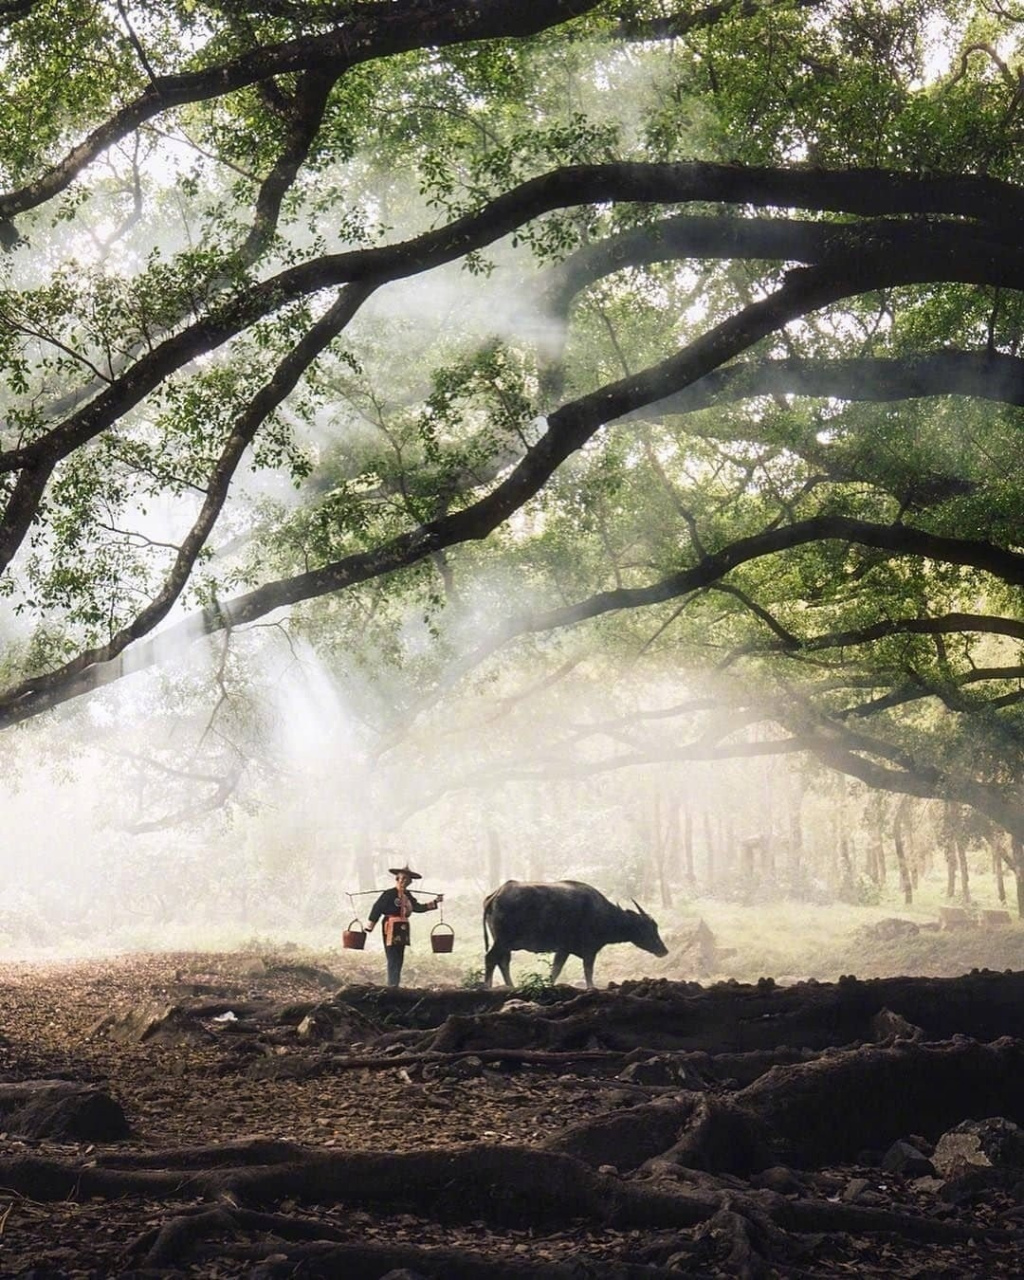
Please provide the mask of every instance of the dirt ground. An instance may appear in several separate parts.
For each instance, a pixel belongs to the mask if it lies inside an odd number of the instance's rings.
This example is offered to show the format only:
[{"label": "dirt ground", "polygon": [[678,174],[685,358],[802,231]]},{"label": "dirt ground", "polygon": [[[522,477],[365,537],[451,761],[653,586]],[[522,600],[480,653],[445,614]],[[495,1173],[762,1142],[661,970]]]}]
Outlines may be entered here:
[{"label": "dirt ground", "polygon": [[[911,1136],[927,1161],[943,1127],[962,1118],[1011,1113],[1024,1029],[1015,1024],[1018,976],[988,975],[960,998],[955,984],[906,988],[817,984],[794,996],[768,985],[627,984],[594,994],[563,988],[528,994],[449,988],[387,990],[341,982],[328,957],[192,953],[126,956],[105,961],[0,966],[0,1265],[0,1275],[44,1277],[197,1276],[853,1276],[925,1277],[1018,1276],[1024,1272],[1024,1170],[963,1169],[955,1176],[882,1166],[889,1143]],[[32,1081],[61,1082],[44,1092],[90,1104],[26,1121],[19,1089]],[[902,1001],[902,1027],[864,1030],[889,998]],[[123,1110],[126,1134],[112,1137],[95,1105],[99,1096]],[[863,1124],[864,1150],[855,1150],[861,1107],[881,1117]],[[929,1107],[914,1100],[937,1081]]]}]

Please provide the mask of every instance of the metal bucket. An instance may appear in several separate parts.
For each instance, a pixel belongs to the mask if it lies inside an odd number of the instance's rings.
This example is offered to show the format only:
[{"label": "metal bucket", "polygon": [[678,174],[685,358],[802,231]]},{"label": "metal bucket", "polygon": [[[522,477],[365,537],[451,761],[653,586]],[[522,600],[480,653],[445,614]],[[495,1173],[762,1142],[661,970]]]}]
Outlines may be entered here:
[{"label": "metal bucket", "polygon": [[[454,931],[448,923],[440,922],[431,929],[430,939],[432,951],[436,953],[449,953],[453,951],[454,939]],[[439,934],[438,930],[448,930]]]},{"label": "metal bucket", "polygon": [[343,949],[364,949],[366,938],[366,933],[359,919],[357,918],[350,922],[349,926],[343,933]]}]

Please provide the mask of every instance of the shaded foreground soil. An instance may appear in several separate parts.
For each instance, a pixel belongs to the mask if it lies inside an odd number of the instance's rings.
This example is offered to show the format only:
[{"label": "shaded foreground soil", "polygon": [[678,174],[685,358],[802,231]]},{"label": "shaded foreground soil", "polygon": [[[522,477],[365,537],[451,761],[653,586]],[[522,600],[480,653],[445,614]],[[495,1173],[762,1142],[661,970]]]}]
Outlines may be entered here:
[{"label": "shaded foreground soil", "polygon": [[55,966],[0,966],[0,1275],[94,1277],[164,1275],[418,1277],[919,1276],[1019,1276],[1024,1268],[1024,1155],[1011,1143],[992,1161],[950,1157],[942,1135],[964,1120],[996,1117],[1024,1125],[1024,975],[979,973],[959,979],[897,979],[794,986],[639,982],[590,993],[563,986],[537,994],[446,988],[389,990],[341,984],[328,965],[265,956],[170,954]]}]

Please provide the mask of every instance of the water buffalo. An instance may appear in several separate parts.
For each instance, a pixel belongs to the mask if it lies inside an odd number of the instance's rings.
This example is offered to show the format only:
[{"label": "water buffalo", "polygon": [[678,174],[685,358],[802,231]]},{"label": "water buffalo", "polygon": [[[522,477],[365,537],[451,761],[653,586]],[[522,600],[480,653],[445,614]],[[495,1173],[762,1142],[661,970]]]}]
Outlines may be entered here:
[{"label": "water buffalo", "polygon": [[[485,986],[491,987],[495,967],[500,968],[505,984],[512,986],[509,967],[511,951],[554,952],[551,980],[556,981],[570,953],[582,958],[586,987],[593,987],[593,964],[599,949],[608,944],[628,941],[659,958],[668,953],[659,935],[657,924],[634,900],[635,912],[615,905],[590,885],[570,880],[553,883],[526,883],[509,880],[489,895],[484,901],[483,918],[485,957]],[[494,941],[489,943],[488,926]]]}]

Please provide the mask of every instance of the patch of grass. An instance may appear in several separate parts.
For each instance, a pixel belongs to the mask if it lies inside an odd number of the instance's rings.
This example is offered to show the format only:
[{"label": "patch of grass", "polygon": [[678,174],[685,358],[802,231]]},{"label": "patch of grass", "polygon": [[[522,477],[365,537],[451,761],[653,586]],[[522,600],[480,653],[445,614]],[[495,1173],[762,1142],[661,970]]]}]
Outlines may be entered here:
[{"label": "patch of grass", "polygon": [[[784,981],[810,977],[833,982],[844,972],[863,977],[910,975],[956,976],[975,968],[1024,969],[1024,926],[1019,921],[999,928],[971,928],[946,932],[938,930],[939,907],[947,904],[942,881],[922,881],[912,905],[906,906],[894,890],[878,905],[779,903],[754,908],[708,899],[688,904],[685,917],[664,937],[671,950],[665,963],[667,976],[707,981],[729,976],[748,983],[766,975]],[[696,951],[685,952],[685,946],[701,918],[714,933],[717,946],[724,951],[713,974],[698,973]],[[922,931],[908,938],[882,940],[871,937],[870,926],[894,916],[915,923]],[[993,894],[978,894],[978,908],[998,907]]]},{"label": "patch of grass", "polygon": [[516,983],[516,989],[520,995],[527,999],[531,999],[544,993],[552,987],[550,967],[547,972],[535,970],[524,973]]},{"label": "patch of grass", "polygon": [[836,962],[841,971],[853,973],[860,977],[900,975],[915,976],[958,976],[973,969],[1024,970],[1024,925],[1017,923],[995,929],[973,928],[949,931],[926,931],[912,937],[894,940],[879,940],[863,934],[855,938],[845,950],[836,953]]}]

